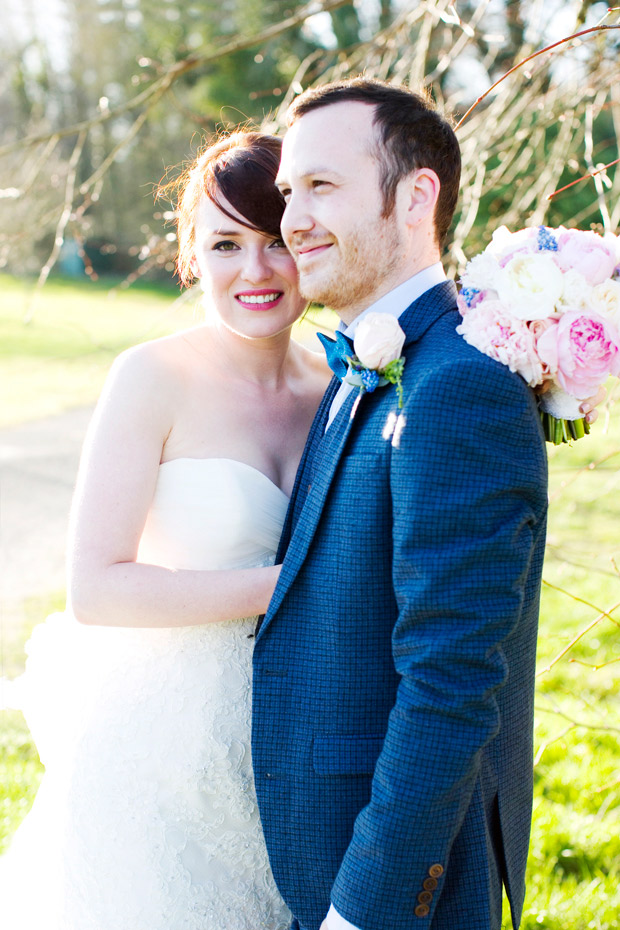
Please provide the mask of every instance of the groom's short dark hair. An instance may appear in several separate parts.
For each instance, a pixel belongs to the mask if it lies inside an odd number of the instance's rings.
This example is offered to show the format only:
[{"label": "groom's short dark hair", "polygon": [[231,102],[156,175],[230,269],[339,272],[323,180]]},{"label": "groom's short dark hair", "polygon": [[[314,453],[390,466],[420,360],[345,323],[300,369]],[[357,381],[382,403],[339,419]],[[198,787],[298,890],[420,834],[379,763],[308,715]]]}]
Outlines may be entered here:
[{"label": "groom's short dark hair", "polygon": [[456,136],[450,122],[438,112],[430,96],[416,93],[401,85],[361,77],[331,83],[307,90],[294,100],[288,110],[287,121],[289,126],[310,111],[341,102],[362,102],[375,107],[374,123],[379,131],[382,143],[374,153],[380,165],[380,181],[383,200],[383,217],[389,216],[393,210],[397,187],[400,181],[413,171],[422,167],[430,168],[437,174],[441,187],[435,211],[435,227],[438,244],[442,246],[451,223],[458,198],[461,166],[460,150]]}]

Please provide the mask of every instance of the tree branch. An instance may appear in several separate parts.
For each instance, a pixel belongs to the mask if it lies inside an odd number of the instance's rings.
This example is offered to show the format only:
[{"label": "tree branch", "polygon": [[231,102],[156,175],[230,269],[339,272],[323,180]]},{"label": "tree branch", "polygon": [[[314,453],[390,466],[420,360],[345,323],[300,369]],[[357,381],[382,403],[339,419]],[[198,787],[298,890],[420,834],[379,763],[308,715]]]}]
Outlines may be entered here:
[{"label": "tree branch", "polygon": [[478,97],[472,106],[468,109],[455,126],[455,132],[459,129],[463,123],[487,96],[501,83],[508,77],[524,65],[536,58],[560,46],[589,34],[597,33],[603,31],[616,30],[620,29],[620,25],[599,25],[570,35],[528,56],[520,61],[506,72],[481,95]]},{"label": "tree branch", "polygon": [[310,17],[322,12],[330,12],[350,2],[350,0],[313,0],[294,15],[247,38],[236,38],[205,55],[194,55],[175,63],[160,78],[138,95],[117,108],[106,110],[95,117],[53,132],[35,134],[0,148],[0,157],[13,151],[44,142],[52,136],[62,138],[79,133],[122,115],[148,102],[155,95],[160,98],[176,80],[184,74],[199,67],[211,64],[235,52],[243,50],[268,41],[301,24]]}]

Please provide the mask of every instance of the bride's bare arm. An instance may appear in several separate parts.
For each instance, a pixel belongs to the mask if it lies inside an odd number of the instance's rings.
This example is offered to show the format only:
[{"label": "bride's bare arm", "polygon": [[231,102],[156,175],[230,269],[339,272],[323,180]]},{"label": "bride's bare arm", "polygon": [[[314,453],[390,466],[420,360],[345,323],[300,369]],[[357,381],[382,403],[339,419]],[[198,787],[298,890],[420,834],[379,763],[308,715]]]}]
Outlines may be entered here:
[{"label": "bride's bare arm", "polygon": [[103,392],[85,442],[70,522],[68,572],[69,603],[77,619],[86,624],[137,627],[158,627],[195,625],[251,616],[265,612],[279,575],[279,567],[213,571],[177,570],[136,562],[138,547],[155,487],[162,450],[174,419],[176,398],[174,384],[168,383],[154,349],[140,347],[121,356],[114,365]]}]

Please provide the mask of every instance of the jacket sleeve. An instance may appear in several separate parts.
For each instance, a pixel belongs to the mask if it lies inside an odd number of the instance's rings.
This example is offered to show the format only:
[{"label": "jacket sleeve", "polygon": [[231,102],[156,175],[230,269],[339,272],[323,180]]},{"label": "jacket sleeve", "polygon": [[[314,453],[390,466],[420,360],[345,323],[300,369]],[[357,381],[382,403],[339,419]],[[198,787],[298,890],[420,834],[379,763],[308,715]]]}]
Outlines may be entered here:
[{"label": "jacket sleeve", "polygon": [[[546,454],[533,394],[519,377],[481,355],[445,363],[410,390],[392,441],[390,480],[393,509],[393,583],[399,611],[392,638],[394,664],[400,680],[384,743],[374,774],[371,799],[356,820],[353,837],[333,887],[332,900],[340,914],[364,930],[429,926],[449,868],[450,850],[469,806],[480,769],[481,750],[497,735],[500,724],[496,695],[508,676],[502,645],[520,622],[526,580],[537,538],[544,530],[547,495]],[[417,897],[432,867],[436,876],[432,901],[420,911]]]}]

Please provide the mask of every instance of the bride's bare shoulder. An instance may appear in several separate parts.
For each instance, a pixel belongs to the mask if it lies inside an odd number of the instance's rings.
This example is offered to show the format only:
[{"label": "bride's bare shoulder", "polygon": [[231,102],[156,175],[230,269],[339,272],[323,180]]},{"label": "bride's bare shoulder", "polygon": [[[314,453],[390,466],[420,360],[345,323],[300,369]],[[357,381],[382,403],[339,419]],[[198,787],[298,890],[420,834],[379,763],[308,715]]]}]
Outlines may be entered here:
[{"label": "bride's bare shoulder", "polygon": [[117,356],[112,368],[113,373],[123,373],[127,376],[134,374],[139,377],[172,378],[181,375],[200,363],[198,350],[203,339],[202,327],[195,327],[140,343],[125,350]]}]

